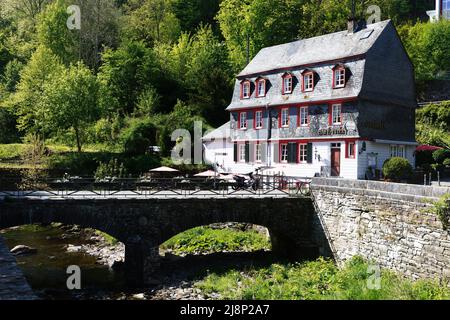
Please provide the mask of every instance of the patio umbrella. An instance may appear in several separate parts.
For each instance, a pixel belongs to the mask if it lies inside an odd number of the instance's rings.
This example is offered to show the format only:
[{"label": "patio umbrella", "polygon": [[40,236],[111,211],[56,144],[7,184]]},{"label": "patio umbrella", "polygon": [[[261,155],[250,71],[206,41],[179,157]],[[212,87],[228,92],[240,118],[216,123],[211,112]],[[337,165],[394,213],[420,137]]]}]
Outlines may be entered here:
[{"label": "patio umbrella", "polygon": [[195,175],[193,176],[196,177],[214,177],[219,176],[219,174],[211,170],[207,170],[207,171],[202,172]]},{"label": "patio umbrella", "polygon": [[235,177],[231,174],[226,175],[222,174],[221,173],[219,177],[221,180],[228,181],[235,181],[234,178]]},{"label": "patio umbrella", "polygon": [[150,170],[150,172],[154,172],[169,173],[175,173],[180,171],[169,167],[163,166],[161,167],[160,167]]}]

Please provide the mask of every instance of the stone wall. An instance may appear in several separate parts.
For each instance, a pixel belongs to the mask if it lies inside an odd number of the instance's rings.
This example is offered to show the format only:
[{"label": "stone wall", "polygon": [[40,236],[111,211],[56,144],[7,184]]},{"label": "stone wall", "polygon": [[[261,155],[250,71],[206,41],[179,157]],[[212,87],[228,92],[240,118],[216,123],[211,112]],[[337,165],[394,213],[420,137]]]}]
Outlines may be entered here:
[{"label": "stone wall", "polygon": [[0,300],[33,300],[37,299],[31,288],[27,282],[22,272],[18,266],[15,259],[4,242],[2,237],[0,237]]},{"label": "stone wall", "polygon": [[[322,231],[315,232],[316,241],[329,246],[336,260],[340,264],[356,255],[360,255],[377,263],[382,267],[397,271],[413,279],[422,278],[450,278],[450,237],[449,232],[443,230],[442,224],[436,215],[430,212],[431,203],[424,202],[426,198],[436,199],[441,195],[450,192],[450,188],[445,188],[418,186],[380,182],[317,178],[313,180],[312,188],[316,206],[316,211],[320,213],[314,224],[315,228],[320,226],[320,217],[327,235],[328,243],[321,237]],[[326,254],[326,249],[321,252]]]}]

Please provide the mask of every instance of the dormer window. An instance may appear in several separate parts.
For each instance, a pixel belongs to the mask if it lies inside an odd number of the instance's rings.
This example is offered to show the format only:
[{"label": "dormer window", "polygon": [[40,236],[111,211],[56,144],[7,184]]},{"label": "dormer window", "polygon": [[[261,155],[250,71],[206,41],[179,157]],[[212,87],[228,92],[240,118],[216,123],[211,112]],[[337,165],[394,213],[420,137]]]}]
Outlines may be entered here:
[{"label": "dormer window", "polygon": [[256,96],[259,97],[265,97],[266,95],[266,79],[262,78],[258,78],[256,82]]},{"label": "dormer window", "polygon": [[241,85],[241,95],[242,99],[249,99],[251,95],[251,82],[247,80],[248,81],[243,81]]},{"label": "dormer window", "polygon": [[285,94],[291,94],[293,91],[293,78],[292,74],[288,73],[285,73],[282,78],[283,82],[282,89],[282,93]]},{"label": "dormer window", "polygon": [[346,84],[346,68],[342,65],[338,65],[333,68],[333,88],[344,88]]},{"label": "dormer window", "polygon": [[305,92],[310,92],[314,90],[314,72],[312,71],[305,71],[303,74],[303,78],[302,91]]}]

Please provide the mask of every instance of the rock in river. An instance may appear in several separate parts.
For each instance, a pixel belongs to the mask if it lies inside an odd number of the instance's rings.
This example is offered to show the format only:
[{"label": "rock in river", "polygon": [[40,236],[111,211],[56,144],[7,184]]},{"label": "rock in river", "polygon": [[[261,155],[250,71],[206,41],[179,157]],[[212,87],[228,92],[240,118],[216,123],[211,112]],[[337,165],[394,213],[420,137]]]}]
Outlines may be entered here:
[{"label": "rock in river", "polygon": [[16,256],[20,255],[33,254],[37,253],[37,249],[33,248],[23,245],[20,245],[16,246],[12,249],[9,251],[12,253]]}]

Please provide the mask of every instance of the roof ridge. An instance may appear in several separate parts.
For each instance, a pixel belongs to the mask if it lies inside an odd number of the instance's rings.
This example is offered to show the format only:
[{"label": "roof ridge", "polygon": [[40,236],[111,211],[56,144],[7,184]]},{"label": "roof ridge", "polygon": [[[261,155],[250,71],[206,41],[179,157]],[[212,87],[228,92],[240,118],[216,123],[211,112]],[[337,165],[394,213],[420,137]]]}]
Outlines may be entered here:
[{"label": "roof ridge", "polygon": [[[347,30],[339,31],[305,39],[301,39],[264,48],[261,49],[237,76],[238,78],[279,69],[280,61],[284,61],[284,68],[289,67],[306,64],[297,62],[307,59],[304,55],[313,50],[318,54],[317,59],[312,59],[311,53],[308,62],[320,63],[326,61],[347,58],[345,57],[357,56],[368,51],[375,42],[370,40],[367,42],[357,42],[366,39],[360,38],[363,34],[364,30],[374,30],[377,38],[389,24],[392,20],[384,20],[369,25],[364,29],[352,34],[354,36],[346,38]],[[346,47],[341,47],[334,51],[330,51],[325,48],[323,40],[328,38],[349,45]],[[301,56],[298,51],[303,49],[310,44],[314,46],[319,46],[319,48],[308,50],[304,50],[304,52]],[[323,54],[324,49],[329,54]],[[271,56],[274,56],[271,62]],[[332,59],[328,59],[331,55]]]}]

